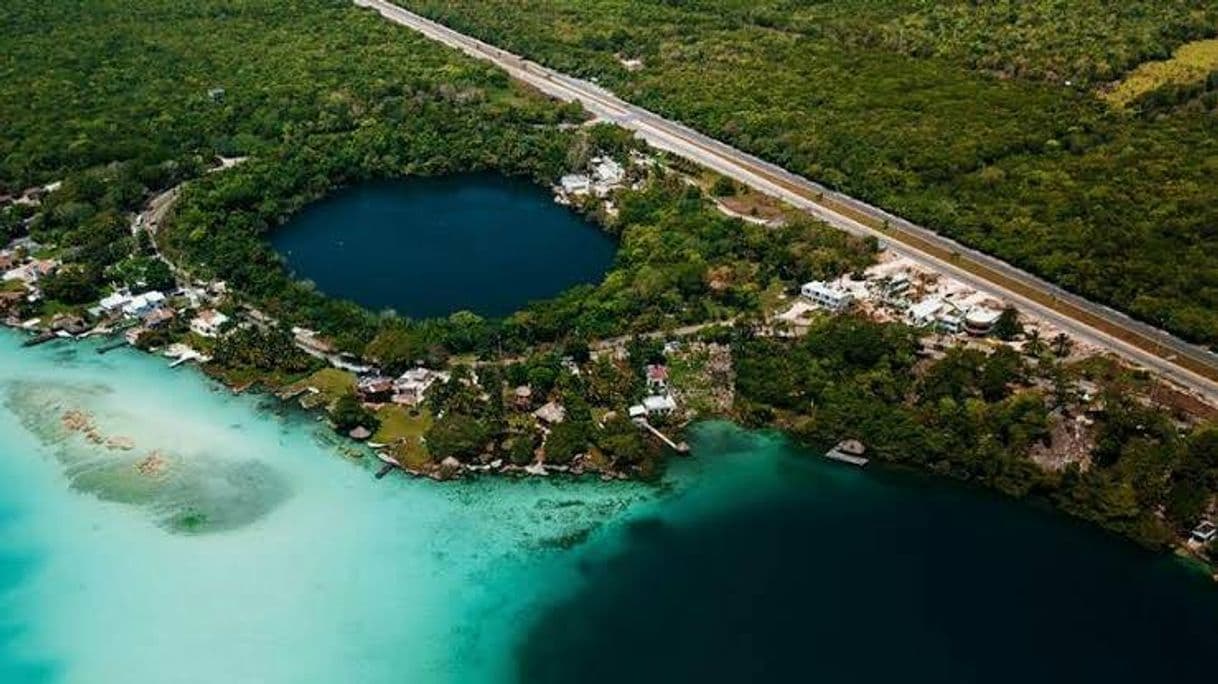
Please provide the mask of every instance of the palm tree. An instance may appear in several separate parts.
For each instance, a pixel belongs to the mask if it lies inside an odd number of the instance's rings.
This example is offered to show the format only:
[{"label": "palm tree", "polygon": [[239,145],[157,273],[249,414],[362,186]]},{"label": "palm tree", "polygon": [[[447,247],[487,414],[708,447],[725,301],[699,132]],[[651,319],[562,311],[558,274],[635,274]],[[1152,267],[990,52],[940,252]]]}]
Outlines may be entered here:
[{"label": "palm tree", "polygon": [[1073,346],[1073,341],[1069,336],[1064,333],[1059,333],[1052,339],[1053,352],[1059,357],[1064,357],[1069,354]]},{"label": "palm tree", "polygon": [[1032,327],[1026,334],[1027,339],[1024,347],[1025,351],[1029,356],[1038,357],[1045,351],[1045,343],[1041,336],[1041,332],[1038,328]]}]

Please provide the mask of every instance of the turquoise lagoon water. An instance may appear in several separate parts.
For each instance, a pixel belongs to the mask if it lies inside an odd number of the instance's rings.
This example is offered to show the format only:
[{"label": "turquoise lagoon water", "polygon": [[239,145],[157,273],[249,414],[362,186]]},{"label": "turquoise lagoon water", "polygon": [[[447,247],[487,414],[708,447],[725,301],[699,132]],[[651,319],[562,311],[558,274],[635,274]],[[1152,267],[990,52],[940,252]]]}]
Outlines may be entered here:
[{"label": "turquoise lagoon water", "polygon": [[616,245],[611,237],[573,212],[552,202],[546,190],[524,179],[485,173],[374,182],[347,188],[309,206],[270,235],[271,242],[297,277],[312,280],[323,293],[357,302],[373,310],[390,309],[412,318],[445,316],[461,309],[487,316],[510,315],[532,301],[552,297],[573,285],[599,282],[613,262]]},{"label": "turquoise lagoon water", "polygon": [[[370,458],[357,459],[313,420],[256,396],[236,397],[187,368],[168,370],[165,360],[124,350],[99,357],[91,345],[55,343],[24,351],[13,334],[0,334],[0,682],[255,682],[886,681],[1027,681],[1212,681],[1214,645],[1218,645],[1218,594],[1206,577],[1048,512],[907,473],[842,468],[798,452],[781,440],[717,424],[702,425],[692,437],[695,457],[678,461],[660,485],[497,479],[441,484],[392,476],[376,482]],[[147,468],[153,451],[164,468]]]}]

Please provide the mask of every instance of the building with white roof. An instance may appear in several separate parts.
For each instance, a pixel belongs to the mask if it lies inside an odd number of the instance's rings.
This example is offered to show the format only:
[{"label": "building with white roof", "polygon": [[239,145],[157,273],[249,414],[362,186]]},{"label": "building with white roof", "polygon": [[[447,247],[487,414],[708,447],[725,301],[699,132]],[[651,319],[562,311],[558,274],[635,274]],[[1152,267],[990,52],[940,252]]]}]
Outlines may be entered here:
[{"label": "building with white roof", "polygon": [[906,313],[906,319],[911,326],[918,327],[924,327],[929,326],[935,323],[937,315],[944,309],[944,304],[943,300],[937,297],[929,297],[911,306]]},{"label": "building with white roof", "polygon": [[831,311],[841,311],[849,307],[854,301],[854,294],[840,287],[820,281],[812,281],[801,286],[800,292],[803,297]]},{"label": "building with white roof", "polygon": [[571,174],[563,176],[560,180],[560,185],[563,192],[569,195],[585,195],[591,190],[591,180],[588,176],[581,174]]},{"label": "building with white roof", "polygon": [[131,317],[142,317],[163,305],[166,299],[165,295],[159,291],[153,290],[131,298],[122,308],[124,315]]},{"label": "building with white roof", "polygon": [[965,316],[965,329],[970,335],[981,336],[988,335],[1003,313],[999,310],[984,306],[976,306],[969,309]]},{"label": "building with white roof", "polygon": [[394,393],[391,400],[395,403],[410,406],[418,405],[424,400],[426,392],[438,381],[447,381],[450,376],[446,373],[433,371],[422,367],[418,367],[407,371],[394,381],[393,386]]},{"label": "building with white roof", "polygon": [[606,185],[619,185],[625,180],[625,170],[623,166],[611,158],[605,157],[593,159],[593,175],[598,183]]},{"label": "building with white roof", "polygon": [[107,313],[113,313],[122,309],[125,305],[131,301],[131,295],[126,292],[119,291],[102,298],[99,303],[100,309]]},{"label": "building with white roof", "polygon": [[667,415],[676,410],[677,406],[675,401],[672,396],[666,394],[648,396],[643,399],[642,405],[648,415]]},{"label": "building with white roof", "polygon": [[208,309],[200,311],[191,321],[190,326],[192,331],[204,337],[214,337],[218,336],[224,324],[228,322],[229,317],[222,313],[213,309]]}]

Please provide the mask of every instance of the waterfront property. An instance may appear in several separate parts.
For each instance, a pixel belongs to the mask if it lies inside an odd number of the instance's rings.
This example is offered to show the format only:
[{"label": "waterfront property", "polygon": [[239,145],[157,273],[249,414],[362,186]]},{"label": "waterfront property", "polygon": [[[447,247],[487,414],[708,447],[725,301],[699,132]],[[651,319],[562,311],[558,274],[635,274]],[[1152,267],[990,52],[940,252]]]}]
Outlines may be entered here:
[{"label": "waterfront property", "polygon": [[508,315],[534,300],[551,297],[574,285],[598,281],[611,265],[616,247],[614,241],[596,226],[550,200],[546,190],[525,180],[490,174],[451,176],[370,183],[343,190],[310,206],[271,234],[271,241],[297,277],[313,281],[327,295],[350,299],[373,310],[392,309],[408,317],[446,316],[462,309],[486,316]]},{"label": "waterfront property", "polygon": [[409,406],[416,406],[422,403],[429,389],[438,382],[447,382],[450,376],[448,372],[434,371],[422,367],[418,367],[407,371],[392,383],[393,393],[390,400],[394,403]]},{"label": "waterfront property", "polygon": [[211,338],[217,337],[220,333],[224,325],[229,321],[229,317],[222,313],[213,309],[206,309],[201,311],[191,320],[190,327],[192,331],[201,336]]},{"label": "waterfront property", "polygon": [[136,318],[141,318],[164,304],[166,297],[162,292],[153,290],[133,297],[128,301],[122,305],[121,310],[125,316]]}]

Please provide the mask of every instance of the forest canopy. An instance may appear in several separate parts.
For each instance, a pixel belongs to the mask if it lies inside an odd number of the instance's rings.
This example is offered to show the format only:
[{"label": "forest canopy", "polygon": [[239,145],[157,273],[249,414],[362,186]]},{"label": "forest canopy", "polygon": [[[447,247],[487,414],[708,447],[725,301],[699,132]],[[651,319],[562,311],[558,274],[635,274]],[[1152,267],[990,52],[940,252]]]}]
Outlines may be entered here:
[{"label": "forest canopy", "polygon": [[398,0],[406,7],[561,70],[596,79],[619,95],[833,187],[848,192],[1139,318],[1210,346],[1218,342],[1218,183],[1218,78],[1153,91],[1128,110],[1113,107],[1101,97],[1106,86],[1146,61],[1167,59],[1183,43],[1211,37],[1218,31],[1218,8],[1209,2],[1002,0],[996,2],[863,0],[808,3],[783,0],[688,0],[674,3],[616,0]]}]

